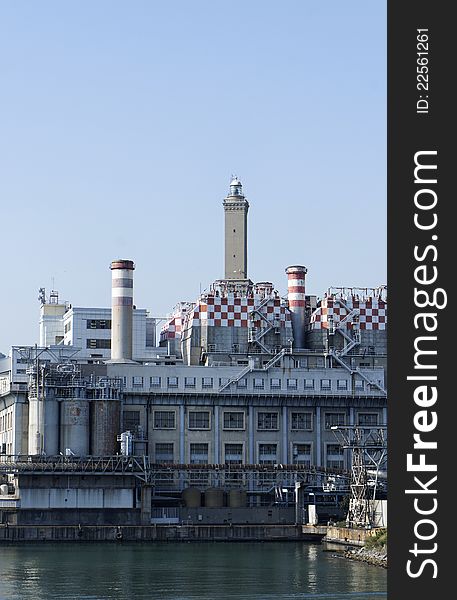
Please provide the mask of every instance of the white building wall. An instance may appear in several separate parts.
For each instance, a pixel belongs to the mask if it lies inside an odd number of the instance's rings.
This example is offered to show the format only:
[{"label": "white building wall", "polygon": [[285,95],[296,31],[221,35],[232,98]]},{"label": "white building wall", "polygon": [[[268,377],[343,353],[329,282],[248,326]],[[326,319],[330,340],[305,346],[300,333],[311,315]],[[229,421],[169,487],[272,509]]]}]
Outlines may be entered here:
[{"label": "white building wall", "polygon": [[64,327],[63,318],[67,308],[65,304],[56,304],[55,303],[42,305],[40,311],[40,338],[39,345],[46,347],[51,345],[55,345],[61,342],[64,336]]},{"label": "white building wall", "polygon": [[23,509],[51,509],[63,508],[67,509],[71,508],[82,509],[107,508],[133,508],[133,489],[124,488],[115,488],[111,489],[107,488],[75,488],[71,489],[35,488],[20,488],[19,492],[20,500],[20,507]]},{"label": "white building wall", "polygon": [[[94,348],[88,347],[88,340],[102,340],[107,343],[111,338],[111,328],[88,328],[87,321],[104,321],[108,323],[111,319],[111,308],[83,308],[73,307],[63,315],[64,339],[64,344],[74,346],[81,349],[77,359],[91,358],[110,359],[111,355],[111,348]],[[139,360],[154,356],[157,350],[147,345],[147,332],[150,328],[151,319],[146,309],[134,309],[133,314],[133,360]],[[148,343],[152,335],[148,335]]]}]

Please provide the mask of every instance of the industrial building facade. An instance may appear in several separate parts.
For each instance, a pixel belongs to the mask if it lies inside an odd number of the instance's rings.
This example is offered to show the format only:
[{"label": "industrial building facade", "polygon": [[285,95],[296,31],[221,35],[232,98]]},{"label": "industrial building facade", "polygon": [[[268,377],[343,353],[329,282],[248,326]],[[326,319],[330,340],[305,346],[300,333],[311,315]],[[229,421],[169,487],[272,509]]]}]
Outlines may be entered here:
[{"label": "industrial building facade", "polygon": [[[369,431],[386,423],[387,392],[385,387],[387,307],[386,288],[331,288],[321,299],[306,294],[306,267],[297,264],[286,268],[287,295],[282,298],[271,282],[252,282],[247,276],[247,204],[239,179],[233,178],[225,203],[225,279],[217,280],[194,302],[179,302],[162,327],[156,344],[156,321],[144,310],[133,306],[133,261],[117,260],[112,263],[112,308],[78,308],[59,303],[56,292],[47,300],[42,289],[39,347],[13,347],[9,356],[0,360],[0,462],[10,456],[71,456],[84,457],[124,455],[146,456],[153,465],[222,465],[226,467],[290,465],[299,469],[323,469],[335,474],[349,469],[349,456],[334,436],[333,426],[357,426]],[[209,479],[198,470],[179,483],[182,490],[190,485],[206,487]]]}]

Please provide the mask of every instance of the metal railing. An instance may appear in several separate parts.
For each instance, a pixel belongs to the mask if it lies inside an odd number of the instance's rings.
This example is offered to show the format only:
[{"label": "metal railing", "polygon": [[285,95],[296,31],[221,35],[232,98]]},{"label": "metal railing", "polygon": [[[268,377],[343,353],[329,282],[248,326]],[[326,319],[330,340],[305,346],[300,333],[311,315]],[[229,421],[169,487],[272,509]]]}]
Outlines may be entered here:
[{"label": "metal railing", "polygon": [[345,470],[290,464],[241,464],[237,465],[223,464],[171,464],[151,463],[148,456],[121,456],[79,457],[11,455],[5,455],[0,458],[0,473],[16,475],[24,474],[35,475],[128,475],[133,476],[148,484],[155,486],[160,490],[179,491],[199,481],[206,486],[233,488],[245,487],[250,491],[265,491],[265,485],[269,489],[275,485],[293,485],[297,480],[312,486],[322,486],[326,479],[338,477],[341,482],[348,481],[350,474]]}]

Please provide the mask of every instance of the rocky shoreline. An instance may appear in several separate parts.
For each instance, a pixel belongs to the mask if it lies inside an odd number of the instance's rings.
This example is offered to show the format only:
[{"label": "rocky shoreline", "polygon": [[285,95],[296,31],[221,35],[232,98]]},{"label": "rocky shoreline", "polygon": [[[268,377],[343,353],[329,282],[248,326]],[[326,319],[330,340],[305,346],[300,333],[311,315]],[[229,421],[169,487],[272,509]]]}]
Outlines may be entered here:
[{"label": "rocky shoreline", "polygon": [[344,557],[351,560],[355,560],[367,563],[376,566],[387,568],[387,549],[384,547],[380,549],[370,549],[363,547],[359,549],[348,549],[344,551]]}]

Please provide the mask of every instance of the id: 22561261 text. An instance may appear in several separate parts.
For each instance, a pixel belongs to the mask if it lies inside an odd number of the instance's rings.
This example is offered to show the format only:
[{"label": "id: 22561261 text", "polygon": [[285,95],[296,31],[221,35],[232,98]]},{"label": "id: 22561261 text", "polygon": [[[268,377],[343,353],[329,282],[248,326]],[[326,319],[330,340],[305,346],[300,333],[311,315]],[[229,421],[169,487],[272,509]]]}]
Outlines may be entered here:
[{"label": "id: 22561261 text", "polygon": [[416,86],[419,93],[418,99],[416,103],[416,110],[417,114],[428,114],[429,110],[429,39],[428,28],[424,29],[416,29],[417,49],[417,69],[417,82]]}]

